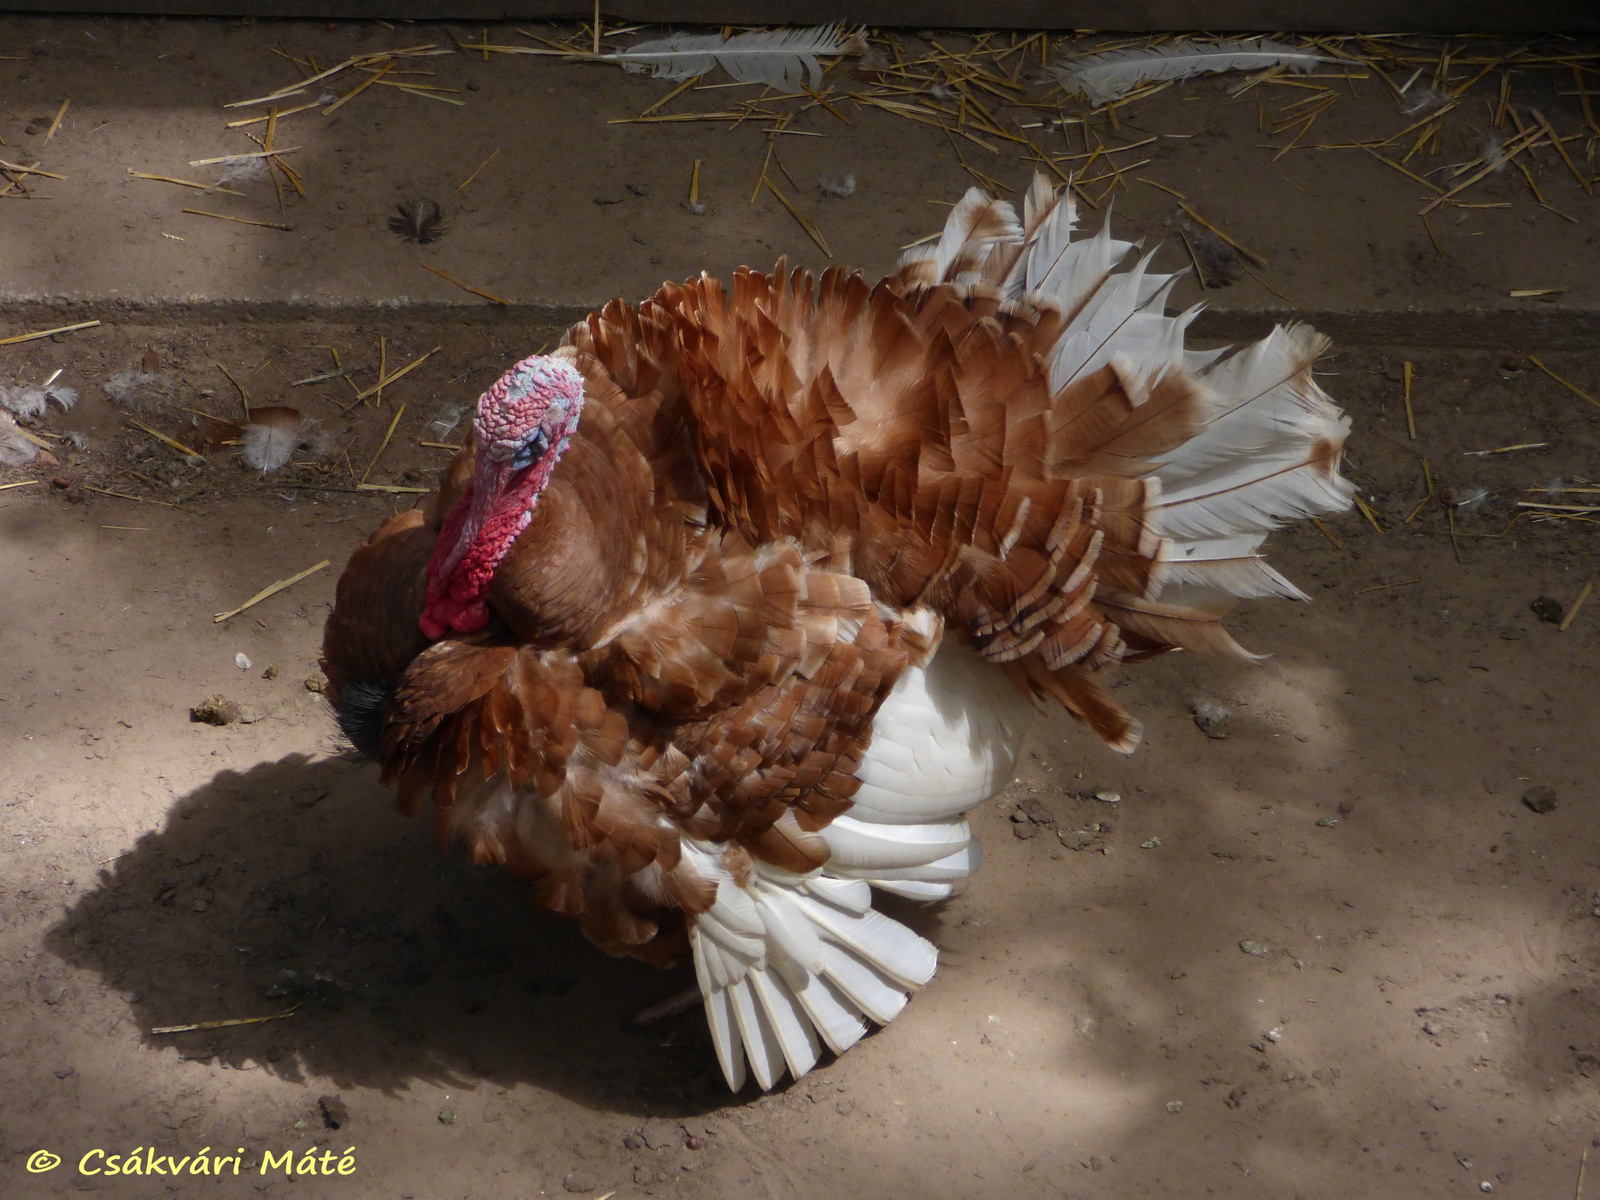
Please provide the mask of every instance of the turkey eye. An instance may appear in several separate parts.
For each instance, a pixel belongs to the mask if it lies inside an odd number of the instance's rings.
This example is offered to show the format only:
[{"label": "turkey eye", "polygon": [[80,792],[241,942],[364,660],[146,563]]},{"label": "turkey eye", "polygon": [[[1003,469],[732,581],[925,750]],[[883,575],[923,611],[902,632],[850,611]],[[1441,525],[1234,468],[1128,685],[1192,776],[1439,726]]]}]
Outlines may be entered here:
[{"label": "turkey eye", "polygon": [[510,464],[513,470],[520,470],[530,465],[547,451],[549,446],[548,435],[541,429],[537,429],[530,437],[513,455]]}]

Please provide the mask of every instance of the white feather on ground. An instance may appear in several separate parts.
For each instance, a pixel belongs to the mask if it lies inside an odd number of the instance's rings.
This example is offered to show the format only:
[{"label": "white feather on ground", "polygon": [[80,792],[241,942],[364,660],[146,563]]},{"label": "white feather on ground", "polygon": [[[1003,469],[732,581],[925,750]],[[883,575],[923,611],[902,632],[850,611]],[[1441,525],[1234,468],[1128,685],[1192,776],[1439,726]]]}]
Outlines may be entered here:
[{"label": "white feather on ground", "polygon": [[222,170],[218,178],[208,191],[225,186],[231,183],[256,181],[267,177],[270,172],[265,158],[253,156],[247,157],[241,156],[225,159],[221,164]]},{"label": "white feather on ground", "polygon": [[1082,92],[1095,107],[1120,99],[1146,82],[1192,78],[1200,75],[1224,71],[1261,70],[1279,66],[1291,71],[1307,71],[1328,60],[1318,55],[1295,50],[1283,44],[1264,39],[1259,41],[1204,44],[1185,42],[1143,50],[1129,49],[1082,57],[1046,68],[1066,89]]},{"label": "white feather on ground", "polygon": [[319,458],[326,457],[336,449],[337,435],[332,431],[323,429],[317,421],[303,417],[297,409],[286,407],[264,407],[251,410],[250,422],[242,431],[240,452],[245,465],[252,470],[268,473],[275,472],[287,464],[292,454],[299,449]]},{"label": "white feather on ground", "polygon": [[0,464],[14,466],[26,465],[33,462],[38,453],[38,447],[21,434],[9,412],[0,411]]},{"label": "white feather on ground", "polygon": [[78,401],[75,389],[46,385],[36,386],[19,385],[15,387],[0,386],[0,405],[8,409],[19,418],[34,418],[43,414],[49,401],[55,401],[64,411],[69,409]]},{"label": "white feather on ground", "polygon": [[115,405],[138,412],[148,412],[157,406],[158,398],[168,396],[175,382],[169,375],[138,370],[126,370],[112,375],[103,386],[108,396]]},{"label": "white feather on ground", "polygon": [[244,462],[250,469],[264,473],[272,473],[282,468],[288,461],[300,440],[301,429],[304,423],[294,410],[278,409],[257,420],[257,414],[252,413],[252,423],[243,430],[241,453]]},{"label": "white feather on ground", "polygon": [[708,72],[717,65],[736,81],[761,83],[792,92],[808,77],[811,87],[819,86],[822,72],[817,58],[858,52],[864,48],[863,34],[836,23],[825,26],[752,32],[725,38],[715,34],[675,34],[663,39],[642,42],[622,52],[602,56],[604,61],[615,62],[629,72],[649,71],[654,77],[681,81]]},{"label": "white feather on ground", "polygon": [[457,428],[462,418],[463,410],[460,405],[450,404],[445,406],[429,424],[428,429],[441,439],[447,436]]}]

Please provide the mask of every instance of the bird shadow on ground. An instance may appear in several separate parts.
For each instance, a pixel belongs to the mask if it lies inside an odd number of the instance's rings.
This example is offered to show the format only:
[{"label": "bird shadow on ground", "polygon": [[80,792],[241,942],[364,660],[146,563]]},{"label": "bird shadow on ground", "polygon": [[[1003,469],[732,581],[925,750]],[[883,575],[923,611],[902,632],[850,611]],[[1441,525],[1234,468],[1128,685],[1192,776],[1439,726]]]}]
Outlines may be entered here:
[{"label": "bird shadow on ground", "polygon": [[[668,971],[599,953],[569,921],[535,908],[523,884],[502,870],[471,865],[458,847],[441,856],[424,821],[400,818],[371,768],[350,756],[315,759],[296,754],[240,772],[224,771],[173,804],[164,828],[145,834],[51,930],[45,945],[68,964],[96,972],[122,997],[141,1030],[289,1013],[280,1019],[174,1033],[146,1033],[149,1042],[173,1045],[181,1057],[235,1069],[256,1068],[295,1083],[314,1078],[396,1093],[419,1081],[454,1087],[532,1083],[599,1110],[690,1115],[735,1104],[721,1075],[698,1008],[644,1029],[630,1025],[632,1014],[695,983],[689,963]],[[939,918],[930,909],[910,906],[894,914],[931,934]]]}]

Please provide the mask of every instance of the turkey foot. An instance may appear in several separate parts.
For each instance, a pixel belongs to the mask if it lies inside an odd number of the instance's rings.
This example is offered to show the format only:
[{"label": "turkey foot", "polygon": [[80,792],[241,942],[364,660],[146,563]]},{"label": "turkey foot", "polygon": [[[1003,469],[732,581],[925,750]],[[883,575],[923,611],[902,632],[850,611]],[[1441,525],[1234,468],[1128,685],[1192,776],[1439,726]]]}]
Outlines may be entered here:
[{"label": "turkey foot", "polygon": [[650,1026],[687,1011],[699,1004],[703,998],[700,988],[696,985],[641,1010],[632,1017],[630,1023],[631,1027],[642,1028]]}]

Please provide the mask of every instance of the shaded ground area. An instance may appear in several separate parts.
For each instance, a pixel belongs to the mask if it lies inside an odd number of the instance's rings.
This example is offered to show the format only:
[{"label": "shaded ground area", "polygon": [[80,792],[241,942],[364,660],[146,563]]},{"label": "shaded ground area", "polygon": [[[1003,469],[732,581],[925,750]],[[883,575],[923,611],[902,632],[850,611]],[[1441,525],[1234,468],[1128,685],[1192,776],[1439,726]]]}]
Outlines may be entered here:
[{"label": "shaded ground area", "polygon": [[[1588,524],[1541,521],[1516,502],[1583,503],[1600,447],[1600,414],[1509,347],[1473,354],[1340,347],[1325,382],[1356,420],[1350,468],[1384,533],[1357,514],[1276,538],[1275,559],[1317,602],[1249,607],[1236,629],[1267,660],[1252,669],[1173,656],[1128,670],[1118,684],[1148,728],[1145,746],[1125,761],[1058,716],[1044,724],[1015,786],[976,817],[989,861],[948,905],[895,910],[942,946],[941,973],[892,1026],[773,1096],[725,1094],[697,1011],[642,1032],[627,1017],[691,980],[600,955],[501,874],[437,852],[425,822],[400,820],[369,769],[347,758],[308,680],[339,563],[402,495],[353,490],[402,402],[407,408],[369,479],[422,487],[445,457],[427,423],[551,334],[525,325],[435,325],[399,320],[361,323],[103,328],[16,348],[7,365],[29,379],[62,367],[85,398],[34,429],[87,436],[82,452],[56,440],[61,467],[0,472],[0,481],[65,478],[0,493],[7,615],[0,635],[4,845],[0,853],[5,1188],[8,1196],[200,1194],[188,1181],[77,1177],[85,1150],[237,1153],[248,1170],[204,1186],[217,1194],[502,1198],[544,1195],[777,1196],[1422,1196],[1571,1194],[1584,1146],[1599,1133],[1596,931],[1600,929],[1592,737],[1600,607],[1581,608],[1565,633],[1529,609],[1541,595],[1569,607],[1597,566]],[[181,440],[196,409],[238,419],[223,362],[259,403],[298,404],[351,449],[262,477],[223,445],[193,467],[111,405],[100,382],[151,351],[173,383],[135,418]],[[262,1177],[261,1155],[355,1146],[355,1179]],[[341,408],[372,380],[380,335],[391,367],[441,346],[376,407]],[[335,565],[221,625],[212,616],[325,557]],[[218,728],[189,721],[189,706],[214,693],[239,701],[250,721]],[[1600,358],[1541,354],[1558,374],[1593,389]],[[330,362],[329,345],[364,375],[293,388]],[[170,1034],[153,1028],[288,1013],[279,1021]],[[1456,537],[1423,478],[1424,455],[1436,490],[1454,488]],[[1539,815],[1521,801],[1532,786],[1553,788],[1557,807]],[[1196,701],[1230,711],[1207,735],[1193,719]],[[23,1169],[41,1147],[68,1160],[44,1176]],[[1402,362],[1410,360],[1417,441],[1407,431]],[[349,1123],[328,1129],[322,1097],[339,1096]]]}]

